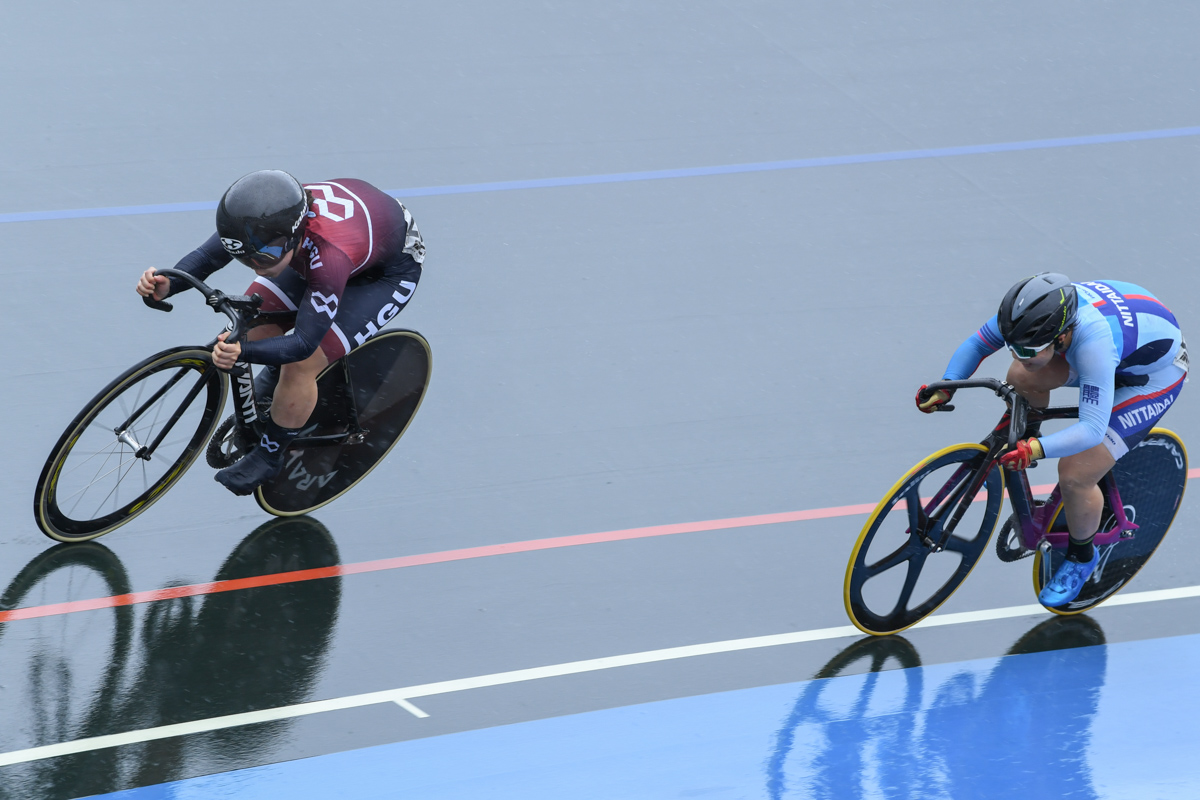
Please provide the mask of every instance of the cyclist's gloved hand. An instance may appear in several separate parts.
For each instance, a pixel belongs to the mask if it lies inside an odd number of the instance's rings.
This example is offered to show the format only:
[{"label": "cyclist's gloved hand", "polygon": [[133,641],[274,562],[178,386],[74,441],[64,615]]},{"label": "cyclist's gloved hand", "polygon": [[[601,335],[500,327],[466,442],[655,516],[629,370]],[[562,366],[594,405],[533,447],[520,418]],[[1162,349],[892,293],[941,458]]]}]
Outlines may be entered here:
[{"label": "cyclist's gloved hand", "polygon": [[1028,438],[1017,442],[1014,448],[1000,457],[1001,465],[1010,470],[1023,470],[1027,468],[1035,461],[1044,458],[1044,452],[1037,438]]},{"label": "cyclist's gloved hand", "polygon": [[933,413],[937,407],[945,404],[951,400],[953,396],[953,390],[940,389],[933,391],[929,390],[927,385],[922,385],[918,391],[915,397],[917,408],[924,413]]}]

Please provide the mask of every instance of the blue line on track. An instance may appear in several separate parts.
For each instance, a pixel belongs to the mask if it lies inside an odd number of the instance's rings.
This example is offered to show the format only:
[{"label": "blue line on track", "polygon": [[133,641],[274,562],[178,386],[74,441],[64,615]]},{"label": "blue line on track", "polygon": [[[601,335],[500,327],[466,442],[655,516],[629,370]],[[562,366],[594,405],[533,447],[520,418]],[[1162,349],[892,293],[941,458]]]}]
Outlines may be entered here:
[{"label": "blue line on track", "polygon": [[[563,187],[761,172],[999,153],[1200,136],[1200,126],[1190,127],[948,147],[713,166],[482,183],[410,188],[387,191],[390,195],[402,198]],[[216,202],[212,201],[43,211],[0,213],[0,223],[7,223],[216,210]]]},{"label": "blue line on track", "polygon": [[[1200,635],[1042,652],[710,694],[438,736],[252,768],[104,795],[109,800],[180,800],[218,797],[233,800],[322,800],[327,797],[520,800],[699,797],[713,800],[882,797],[897,800],[928,796],[969,797],[1074,798],[1089,800],[1118,796],[1191,799],[1200,795],[1200,773],[1195,768],[1195,743],[1200,735],[1200,694],[1194,689],[1193,666],[1200,655]],[[1092,640],[1093,622],[1071,624]],[[1060,626],[1048,639],[1072,635]]]}]

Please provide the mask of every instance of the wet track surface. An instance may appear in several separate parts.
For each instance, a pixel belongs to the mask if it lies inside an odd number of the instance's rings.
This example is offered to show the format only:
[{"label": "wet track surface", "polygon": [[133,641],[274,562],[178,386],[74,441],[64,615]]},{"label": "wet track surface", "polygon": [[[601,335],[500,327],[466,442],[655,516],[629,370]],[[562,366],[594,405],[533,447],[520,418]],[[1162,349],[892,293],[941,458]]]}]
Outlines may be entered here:
[{"label": "wet track surface", "polygon": [[[940,445],[980,439],[1002,408],[987,392],[959,396],[955,414],[922,417],[910,400],[1016,279],[1038,270],[1139,282],[1164,299],[1188,334],[1200,324],[1196,274],[1200,104],[1193,91],[1200,12],[1190,8],[1012,4],[988,10],[933,3],[812,8],[783,4],[604,5],[289,6],[288,13],[221,4],[185,11],[133,3],[116,9],[51,3],[9,12],[0,32],[4,116],[0,236],[6,292],[5,479],[0,485],[0,605],[6,610],[553,538],[873,503],[906,468]],[[671,648],[847,626],[841,579],[864,512],[807,519],[465,554],[268,586],[178,591],[179,597],[0,621],[0,755],[68,741],[318,701]],[[211,210],[160,213],[164,204],[213,201],[245,171],[283,167],[304,180],[353,176],[402,193],[430,248],[417,297],[393,325],[422,331],[434,348],[432,387],[402,443],[360,487],[307,519],[273,522],[249,500],[229,496],[201,462],[152,510],[90,546],[52,546],[32,521],[33,483],[52,444],[83,403],[118,372],[161,347],[206,341],[221,325],[196,297],[181,296],[170,316],[144,309],[131,287],[145,266],[169,266],[211,232]],[[623,708],[672,700],[704,716],[703,695],[729,699],[731,719],[761,725],[756,776],[770,770],[780,728],[811,681],[886,667],[880,686],[923,675],[931,698],[966,671],[987,685],[1094,687],[1061,735],[1087,742],[1088,764],[1102,763],[1122,712],[1154,720],[1160,754],[1196,737],[1183,721],[1193,694],[1177,673],[1200,626],[1195,598],[1102,607],[1082,622],[1034,614],[913,630],[893,647],[845,635],[445,691],[400,703],[376,703],[0,766],[0,798],[74,798],[383,745],[422,747],[430,771],[350,796],[507,797],[501,784],[451,782],[529,742],[621,737]],[[903,781],[867,786],[830,767],[826,784],[805,784],[796,749],[751,787],[723,774],[681,779],[704,755],[664,760],[654,777],[611,754],[610,771],[640,777],[595,797],[939,796]],[[1120,780],[1050,749],[1041,796],[1066,796],[1052,769],[1080,774],[1079,797],[1196,796],[1192,763],[1132,749]],[[1130,592],[1200,586],[1200,510],[1188,495],[1169,536]],[[989,553],[940,614],[1030,605],[1030,561],[1003,565]],[[537,783],[580,755],[522,765],[530,797],[567,797],[586,769]],[[890,735],[858,722],[827,736],[876,765]],[[1191,387],[1163,421],[1189,444],[1200,441]],[[974,796],[1003,778],[960,762],[952,796]],[[277,41],[306,43],[286,58],[260,47],[263,29]],[[249,282],[234,264],[211,282],[234,293]],[[959,738],[990,747],[991,732],[946,723]],[[664,721],[644,752],[686,736]],[[676,178],[646,172],[763,164]],[[1026,678],[998,679],[1007,663],[1033,664]],[[1182,698],[1138,693],[1155,684],[1178,685]],[[480,185],[563,178],[539,189]],[[349,762],[329,769],[337,777],[370,772]],[[841,164],[778,163],[845,155]],[[1030,479],[1050,484],[1054,467],[1043,464]],[[119,208],[112,216],[85,216],[78,209]],[[1003,375],[999,355],[980,374]]]}]

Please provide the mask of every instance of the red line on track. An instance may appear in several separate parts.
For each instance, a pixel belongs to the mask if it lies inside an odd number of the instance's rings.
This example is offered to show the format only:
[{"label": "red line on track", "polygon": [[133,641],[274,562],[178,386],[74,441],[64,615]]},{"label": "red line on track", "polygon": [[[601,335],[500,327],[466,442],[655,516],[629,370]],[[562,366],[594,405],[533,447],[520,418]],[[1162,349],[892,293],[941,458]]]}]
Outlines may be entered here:
[{"label": "red line on track", "polygon": [[[224,592],[301,582],[312,580],[503,555],[635,539],[867,514],[874,510],[876,504],[852,505],[687,523],[682,523],[515,542],[375,560],[328,567],[160,589],[99,598],[0,611],[0,623]],[[1053,484],[1032,486],[1034,494],[1046,494],[1053,489]],[[1188,479],[1200,478],[1200,468],[1188,470]]]}]

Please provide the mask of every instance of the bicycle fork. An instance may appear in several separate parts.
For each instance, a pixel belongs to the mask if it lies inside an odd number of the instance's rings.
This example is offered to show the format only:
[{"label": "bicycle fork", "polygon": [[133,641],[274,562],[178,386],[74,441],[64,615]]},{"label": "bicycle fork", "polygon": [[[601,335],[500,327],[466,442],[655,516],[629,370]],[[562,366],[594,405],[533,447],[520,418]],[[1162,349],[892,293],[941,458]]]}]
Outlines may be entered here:
[{"label": "bicycle fork", "polygon": [[206,383],[208,374],[206,369],[185,396],[182,402],[150,444],[144,445],[139,442],[132,429],[133,425],[152,404],[156,402],[179,383],[187,372],[184,368],[180,370],[144,402],[123,422],[113,430],[118,440],[134,451],[134,456],[145,461],[150,461],[154,452],[179,420]]},{"label": "bicycle fork", "polygon": [[[948,509],[953,509],[949,520],[943,524],[941,534],[935,542],[928,531],[918,531],[922,542],[931,553],[939,553],[943,551],[951,535],[983,486],[992,465],[993,460],[989,452],[974,469],[965,464],[959,468],[932,500],[929,505],[929,521],[934,524]],[[970,479],[960,482],[961,475],[970,470]]]}]

